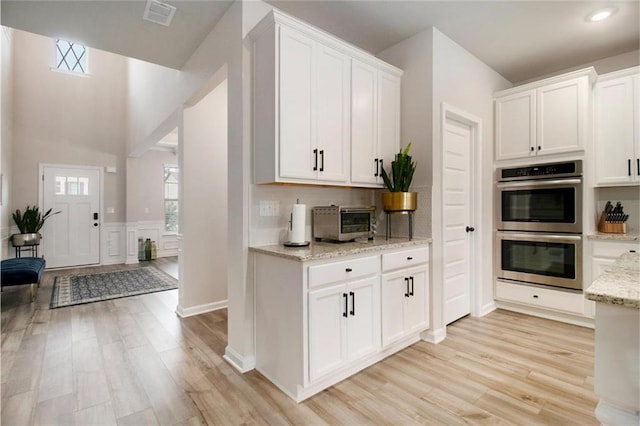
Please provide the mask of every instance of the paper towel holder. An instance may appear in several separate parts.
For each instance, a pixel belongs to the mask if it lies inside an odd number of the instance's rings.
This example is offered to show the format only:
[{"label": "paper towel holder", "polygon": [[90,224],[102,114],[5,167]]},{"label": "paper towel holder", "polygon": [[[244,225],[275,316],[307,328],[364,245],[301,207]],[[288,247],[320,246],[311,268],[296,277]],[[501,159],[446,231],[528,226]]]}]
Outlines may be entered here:
[{"label": "paper towel holder", "polygon": [[[286,247],[305,247],[310,245],[310,241],[299,242],[287,241],[282,244]],[[288,221],[289,225],[289,229],[292,230],[293,228],[293,211],[290,215],[290,220]],[[296,204],[300,204],[300,199],[296,199]]]}]

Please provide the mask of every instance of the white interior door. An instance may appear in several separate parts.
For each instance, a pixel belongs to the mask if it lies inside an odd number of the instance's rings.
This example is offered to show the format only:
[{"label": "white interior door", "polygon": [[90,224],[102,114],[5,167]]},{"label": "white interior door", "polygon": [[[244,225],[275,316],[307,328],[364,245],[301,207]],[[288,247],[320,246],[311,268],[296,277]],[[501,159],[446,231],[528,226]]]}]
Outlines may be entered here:
[{"label": "white interior door", "polygon": [[471,146],[473,135],[473,130],[469,125],[447,118],[444,123],[443,140],[443,292],[443,317],[445,325],[450,323],[470,313],[471,307],[471,300],[470,241],[473,227],[470,222],[472,217],[471,180],[473,170],[471,166]]},{"label": "white interior door", "polygon": [[101,174],[99,169],[91,168],[70,168],[50,166],[43,166],[42,186],[43,212],[50,208],[60,212],[49,219],[41,232],[43,236],[43,253],[47,262],[47,267],[64,267],[97,264],[100,262],[100,226]]}]

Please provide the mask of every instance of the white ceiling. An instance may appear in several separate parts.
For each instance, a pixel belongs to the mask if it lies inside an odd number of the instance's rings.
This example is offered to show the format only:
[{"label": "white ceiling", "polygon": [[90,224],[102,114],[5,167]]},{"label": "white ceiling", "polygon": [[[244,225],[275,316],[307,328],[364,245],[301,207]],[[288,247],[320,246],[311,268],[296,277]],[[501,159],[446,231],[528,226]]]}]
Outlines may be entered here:
[{"label": "white ceiling", "polygon": [[[335,1],[297,0],[266,0],[272,5],[370,52],[377,53],[429,27],[434,26],[512,82],[518,82],[640,48],[640,20],[639,1],[550,1],[540,0],[482,1],[430,1],[424,0],[402,1],[344,0]],[[211,0],[164,0],[178,8],[171,26],[167,27],[141,20],[145,5],[144,0],[66,1],[1,0],[1,21],[3,25],[52,37],[64,38],[104,50],[174,68],[180,69],[231,4],[231,1]],[[611,19],[597,23],[585,22],[586,15],[599,7],[615,5],[619,10]]]}]

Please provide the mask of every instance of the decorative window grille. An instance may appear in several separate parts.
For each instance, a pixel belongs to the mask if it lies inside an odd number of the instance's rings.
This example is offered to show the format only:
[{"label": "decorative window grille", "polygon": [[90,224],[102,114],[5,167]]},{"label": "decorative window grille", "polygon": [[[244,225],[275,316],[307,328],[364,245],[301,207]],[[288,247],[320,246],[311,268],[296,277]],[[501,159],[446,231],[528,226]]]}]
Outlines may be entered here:
[{"label": "decorative window grille", "polygon": [[179,198],[178,189],[178,179],[179,171],[178,167],[172,166],[164,166],[164,200],[165,222],[165,231],[170,232],[178,232],[178,196]]},{"label": "decorative window grille", "polygon": [[87,73],[87,48],[83,45],[58,39],[56,42],[56,68],[60,70],[74,72],[82,74]]}]

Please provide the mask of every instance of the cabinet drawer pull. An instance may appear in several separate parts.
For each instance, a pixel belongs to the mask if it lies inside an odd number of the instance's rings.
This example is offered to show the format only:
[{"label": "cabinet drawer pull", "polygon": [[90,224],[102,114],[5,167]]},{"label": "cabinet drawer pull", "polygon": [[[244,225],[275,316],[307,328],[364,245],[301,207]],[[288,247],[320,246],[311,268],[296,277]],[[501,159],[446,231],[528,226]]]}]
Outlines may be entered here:
[{"label": "cabinet drawer pull", "polygon": [[637,165],[637,175],[640,176],[640,158],[638,158],[636,159]]},{"label": "cabinet drawer pull", "polygon": [[320,152],[321,161],[320,170],[321,172],[324,171],[324,150],[320,150],[319,152]]},{"label": "cabinet drawer pull", "polygon": [[414,277],[412,276],[411,275],[410,280],[411,286],[409,294],[410,296],[414,296]]},{"label": "cabinet drawer pull", "polygon": [[318,149],[314,149],[313,151],[314,157],[314,165],[313,170],[316,171],[318,170]]},{"label": "cabinet drawer pull", "polygon": [[352,316],[355,316],[355,294],[354,292],[350,292],[349,295],[351,296],[352,300],[352,308],[350,312],[351,317]]},{"label": "cabinet drawer pull", "polygon": [[348,272],[352,272],[352,268],[346,268],[345,271]]},{"label": "cabinet drawer pull", "polygon": [[413,260],[413,257],[409,256],[408,258],[407,256],[407,261],[409,261]]},{"label": "cabinet drawer pull", "polygon": [[533,295],[533,298],[537,299],[539,296],[537,295]]},{"label": "cabinet drawer pull", "polygon": [[379,159],[375,158],[377,159],[374,159],[376,170],[374,174],[375,177],[379,176]]},{"label": "cabinet drawer pull", "polygon": [[406,285],[406,291],[404,295],[406,298],[410,297],[409,286],[409,278],[404,277],[406,278],[404,278]]},{"label": "cabinet drawer pull", "polygon": [[631,176],[631,159],[628,159],[628,176]]},{"label": "cabinet drawer pull", "polygon": [[344,308],[343,317],[348,317],[348,295],[347,293],[343,293],[344,303],[345,303]]},{"label": "cabinet drawer pull", "polygon": [[380,167],[379,176],[382,177],[383,175],[383,159],[380,159],[379,161]]}]

